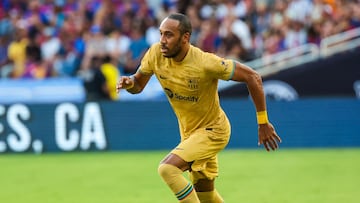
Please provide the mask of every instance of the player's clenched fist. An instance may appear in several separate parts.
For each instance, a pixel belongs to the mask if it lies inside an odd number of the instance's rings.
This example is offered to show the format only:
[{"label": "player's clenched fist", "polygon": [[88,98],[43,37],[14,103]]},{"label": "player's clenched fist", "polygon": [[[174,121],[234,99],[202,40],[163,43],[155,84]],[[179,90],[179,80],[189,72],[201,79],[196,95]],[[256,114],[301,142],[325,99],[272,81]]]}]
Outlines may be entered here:
[{"label": "player's clenched fist", "polygon": [[118,94],[121,88],[122,89],[129,89],[133,87],[134,85],[134,79],[132,77],[126,76],[121,76],[116,86],[116,90]]}]

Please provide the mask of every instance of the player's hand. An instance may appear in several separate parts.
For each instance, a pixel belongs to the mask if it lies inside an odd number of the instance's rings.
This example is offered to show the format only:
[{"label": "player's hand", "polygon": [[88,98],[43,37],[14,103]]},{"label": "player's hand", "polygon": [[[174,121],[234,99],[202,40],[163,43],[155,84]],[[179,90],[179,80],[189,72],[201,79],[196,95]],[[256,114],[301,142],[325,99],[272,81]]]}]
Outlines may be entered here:
[{"label": "player's hand", "polygon": [[258,145],[264,145],[265,149],[268,151],[273,150],[277,150],[275,149],[279,148],[279,143],[281,143],[281,139],[277,134],[272,124],[270,123],[266,123],[268,124],[261,124],[259,125],[258,134]]},{"label": "player's hand", "polygon": [[134,85],[134,81],[131,77],[127,76],[121,76],[116,86],[116,92],[119,93],[120,89],[129,89],[133,87]]}]

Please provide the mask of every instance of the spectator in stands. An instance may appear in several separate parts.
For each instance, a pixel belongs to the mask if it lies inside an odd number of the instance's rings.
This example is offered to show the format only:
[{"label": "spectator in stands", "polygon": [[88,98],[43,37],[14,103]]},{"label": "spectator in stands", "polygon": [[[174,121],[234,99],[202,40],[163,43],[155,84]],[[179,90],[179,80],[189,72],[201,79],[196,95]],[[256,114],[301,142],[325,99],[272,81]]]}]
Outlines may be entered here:
[{"label": "spectator in stands", "polygon": [[145,32],[144,21],[140,19],[133,21],[130,37],[131,39],[129,50],[126,57],[126,63],[123,70],[124,74],[132,74],[136,72],[139,65],[140,65],[140,61],[143,56],[149,47],[145,37]]},{"label": "spectator in stands", "polygon": [[25,71],[23,75],[22,76],[23,78],[42,79],[47,78],[47,77],[51,76],[52,70],[50,69],[51,65],[45,61],[47,60],[43,60],[43,58],[41,49],[40,44],[35,36],[29,38],[29,42],[26,47],[26,60]]},{"label": "spectator in stands", "polygon": [[0,79],[9,77],[10,74],[12,70],[12,66],[9,62],[7,55],[7,48],[8,46],[7,41],[7,37],[3,36],[0,36]]},{"label": "spectator in stands", "polygon": [[320,45],[321,41],[321,35],[322,29],[321,25],[323,20],[317,20],[319,21],[314,21],[310,26],[307,31],[307,42],[315,44]]},{"label": "spectator in stands", "polygon": [[272,29],[264,33],[264,43],[263,58],[265,61],[270,60],[271,60],[271,55],[281,51],[284,51],[286,48],[284,35],[282,32],[282,30],[276,29]]},{"label": "spectator in stands", "polygon": [[335,24],[334,20],[330,19],[324,19],[321,24],[321,29],[320,38],[323,39],[332,35],[336,34],[335,29]]},{"label": "spectator in stands", "polygon": [[117,100],[118,98],[118,94],[116,91],[116,84],[120,76],[120,74],[118,68],[111,62],[113,61],[109,55],[107,55],[103,58],[103,62],[101,65],[100,69],[105,78],[105,80],[107,87],[108,95],[111,100]]},{"label": "spectator in stands", "polygon": [[86,99],[90,101],[107,100],[111,99],[110,98],[109,91],[106,81],[106,79],[100,68],[103,62],[101,57],[97,56],[93,56],[91,59],[90,64],[89,62],[90,66],[88,69],[83,69],[79,71],[78,76],[80,78],[83,80],[85,89],[86,91]]},{"label": "spectator in stands", "polygon": [[[74,42],[70,40],[62,39],[62,43],[60,49],[58,53],[55,57],[53,65],[54,73],[56,76],[65,77],[72,77],[76,75],[76,72],[79,68],[81,60],[81,57],[82,53],[75,48],[74,43]],[[67,36],[62,36],[65,37]]]},{"label": "spectator in stands", "polygon": [[328,4],[326,4],[324,0],[314,0],[313,3],[313,7],[311,15],[311,22],[307,27],[307,42],[309,43],[313,43],[319,45],[320,45],[322,37],[321,38],[322,27],[322,23],[323,23],[325,19],[327,19],[331,18],[331,13],[333,12],[333,8]]},{"label": "spectator in stands", "polygon": [[14,26],[11,20],[11,15],[13,15],[13,12],[5,11],[6,10],[1,11],[0,9],[0,36],[10,36],[14,31]]},{"label": "spectator in stands", "polygon": [[176,12],[178,11],[177,4],[177,0],[161,0],[160,4],[157,11],[155,15],[156,15],[157,20],[160,22],[167,16],[171,13]]},{"label": "spectator in stands", "polygon": [[109,56],[114,60],[113,63],[120,69],[123,67],[126,62],[126,55],[129,50],[131,40],[128,36],[124,34],[120,28],[115,30],[108,36],[108,37],[106,41],[106,51]]},{"label": "spectator in stands", "polygon": [[227,15],[230,13],[232,13],[235,17],[240,19],[244,19],[248,12],[249,1],[245,0],[228,0],[226,1],[219,1],[219,3],[217,7],[215,12],[216,18],[221,20],[222,19]]},{"label": "spectator in stands", "polygon": [[352,8],[349,6],[353,5],[347,0],[336,0],[337,4],[336,10],[333,12],[332,17],[335,23],[334,31],[337,33],[344,32],[354,28],[351,24],[352,12]]},{"label": "spectator in stands", "polygon": [[194,4],[189,6],[186,12],[186,14],[189,18],[193,27],[193,32],[190,39],[190,43],[195,45],[198,38],[201,28],[202,20],[198,12],[198,5],[196,5]]},{"label": "spectator in stands", "polygon": [[235,34],[231,33],[230,35],[223,39],[222,38],[222,43],[221,45],[224,50],[224,54],[220,54],[224,56],[224,58],[227,58],[239,61],[241,62],[248,61],[250,58],[251,57],[247,51],[242,45],[242,43],[241,41]]},{"label": "spectator in stands", "polygon": [[256,2],[255,9],[256,15],[254,15],[252,21],[256,35],[261,35],[268,30],[272,24],[271,23],[271,13],[269,10],[268,1],[264,0],[257,0]]},{"label": "spectator in stands", "polygon": [[[288,5],[288,1],[286,0],[274,0],[274,4],[272,8],[272,9],[269,10],[270,14],[270,18],[269,25],[268,29],[279,29],[287,23],[286,20],[287,20],[285,14],[286,16],[286,10]],[[265,31],[267,30],[262,30]]]},{"label": "spectator in stands", "polygon": [[146,34],[145,32],[146,42],[147,42],[149,46],[155,43],[157,43],[160,37],[160,35],[158,29],[158,22],[156,18],[146,18],[145,20],[144,18],[146,25]]},{"label": "spectator in stands", "polygon": [[42,42],[41,43],[41,54],[42,58],[46,64],[47,66],[52,67],[56,57],[59,52],[61,48],[61,42],[55,32],[55,28],[53,27],[48,26],[43,29],[43,36],[44,38]]},{"label": "spectator in stands", "polygon": [[[43,60],[48,62],[49,70],[54,70],[54,76],[74,76],[79,69],[89,69],[92,56],[102,57],[106,54],[110,54],[124,73],[129,74],[135,71],[142,55],[149,45],[155,43],[158,37],[157,27],[159,22],[166,16],[173,12],[183,12],[189,16],[193,25],[193,33],[190,40],[191,44],[198,44],[206,50],[224,55],[224,47],[219,45],[222,41],[214,40],[215,36],[220,36],[222,40],[231,41],[233,33],[237,35],[250,58],[260,57],[309,42],[319,44],[324,38],[337,33],[346,31],[360,26],[360,5],[359,0],[269,0],[191,1],[164,0],[156,1],[137,0],[133,1],[94,0],[80,1],[70,0],[54,1],[44,0],[17,1],[7,0],[0,3],[0,32],[2,51],[7,50],[6,59],[0,57],[0,64],[3,76],[16,78],[22,77],[24,73],[26,60],[25,49],[29,37],[41,38],[50,27],[56,31],[55,42],[46,40],[38,45],[49,51],[44,51]],[[278,35],[271,30],[279,30],[286,40],[286,48],[282,43],[278,44]],[[234,57],[241,46],[235,45],[228,49]],[[110,45],[121,38],[121,42],[116,45]],[[206,33],[207,28],[212,29],[211,34]],[[216,18],[216,22],[210,22],[212,18]]]},{"label": "spectator in stands", "polygon": [[334,11],[333,10],[331,6],[327,4],[325,4],[324,0],[313,0],[313,7],[312,12],[310,18],[311,16],[311,21],[310,25],[311,24],[315,22],[318,22],[324,19],[325,18],[331,18],[330,14]]},{"label": "spectator in stands", "polygon": [[220,26],[219,31],[219,35],[223,38],[229,36],[231,32],[232,33],[236,35],[240,39],[243,44],[243,45],[246,50],[250,50],[253,48],[252,45],[252,40],[249,26],[242,20],[235,17],[232,13],[228,13],[224,18]]},{"label": "spectator in stands", "polygon": [[197,40],[195,44],[195,45],[204,51],[209,52],[215,53],[217,50],[220,43],[220,38],[218,34],[218,24],[216,19],[214,18],[208,18],[210,19],[206,19],[201,23],[200,32],[198,33]]},{"label": "spectator in stands", "polygon": [[12,78],[17,78],[22,77],[23,74],[25,70],[26,56],[26,47],[28,44],[27,30],[21,26],[16,28],[15,33],[15,37],[14,41],[11,42],[8,48],[8,62],[12,64],[12,68],[11,75]]},{"label": "spectator in stands", "polygon": [[360,0],[353,0],[351,3],[350,9],[351,7],[352,9],[352,13],[350,21],[350,25],[355,28],[359,28],[360,26]]},{"label": "spectator in stands", "polygon": [[313,5],[312,0],[290,0],[290,1],[286,10],[286,17],[292,20],[298,21],[302,23],[308,25],[306,24],[311,23],[311,13],[312,15]]},{"label": "spectator in stands", "polygon": [[93,57],[99,57],[101,58],[105,56],[106,52],[106,38],[103,34],[99,25],[92,25],[90,29],[90,31],[84,33],[85,49],[84,57],[82,63],[81,68],[83,69],[87,69],[91,66],[90,62]]},{"label": "spectator in stands", "polygon": [[289,19],[289,24],[288,28],[285,33],[285,45],[286,49],[289,49],[297,47],[306,43],[307,43],[307,32],[306,32],[304,23],[302,20],[295,18],[293,19]]},{"label": "spectator in stands", "polygon": [[53,3],[53,12],[50,14],[52,15],[50,21],[52,23],[49,23],[57,29],[59,29],[63,27],[66,20],[66,15],[64,12],[64,10],[65,0],[57,0],[54,2],[50,2]]}]

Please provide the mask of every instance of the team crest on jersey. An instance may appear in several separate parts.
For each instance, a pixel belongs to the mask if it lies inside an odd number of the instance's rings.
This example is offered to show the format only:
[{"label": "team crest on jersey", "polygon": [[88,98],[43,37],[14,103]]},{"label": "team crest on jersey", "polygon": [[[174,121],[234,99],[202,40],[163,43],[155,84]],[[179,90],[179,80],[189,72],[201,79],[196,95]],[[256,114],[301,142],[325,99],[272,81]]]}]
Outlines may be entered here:
[{"label": "team crest on jersey", "polygon": [[189,78],[187,79],[188,85],[188,87],[191,89],[198,89],[199,87],[199,80],[201,79],[197,78]]}]

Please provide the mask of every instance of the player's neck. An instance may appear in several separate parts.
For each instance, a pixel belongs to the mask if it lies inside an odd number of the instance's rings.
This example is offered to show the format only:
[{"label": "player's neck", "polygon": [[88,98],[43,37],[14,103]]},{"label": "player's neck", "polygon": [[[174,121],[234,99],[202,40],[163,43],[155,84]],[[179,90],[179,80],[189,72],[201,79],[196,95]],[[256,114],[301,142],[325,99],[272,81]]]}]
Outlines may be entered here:
[{"label": "player's neck", "polygon": [[187,43],[178,55],[172,59],[176,62],[180,62],[183,61],[187,54],[190,48],[190,44],[188,43]]}]

